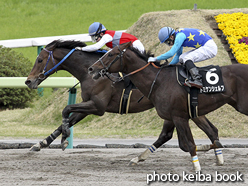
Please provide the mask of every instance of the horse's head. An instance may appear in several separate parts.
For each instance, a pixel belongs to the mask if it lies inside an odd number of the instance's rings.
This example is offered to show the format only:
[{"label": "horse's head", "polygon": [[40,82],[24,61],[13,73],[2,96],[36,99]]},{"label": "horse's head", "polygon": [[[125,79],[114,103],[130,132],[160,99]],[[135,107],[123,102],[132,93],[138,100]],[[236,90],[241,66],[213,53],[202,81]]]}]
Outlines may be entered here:
[{"label": "horse's head", "polygon": [[93,79],[97,79],[102,76],[104,76],[107,72],[111,73],[120,72],[124,68],[123,59],[123,55],[128,47],[131,45],[131,42],[129,42],[115,47],[104,55],[97,61],[91,66],[88,69],[89,74],[93,76],[92,77]]},{"label": "horse's head", "polygon": [[53,41],[53,42],[46,46],[47,47],[43,49],[37,57],[33,67],[25,82],[25,83],[28,87],[32,89],[36,89],[40,83],[48,77],[49,76],[44,75],[45,72],[53,67],[55,63],[57,63],[56,59],[54,59],[53,52],[53,51],[55,47],[55,41]]},{"label": "horse's head", "polygon": [[[65,41],[55,40],[47,45],[40,53],[37,57],[34,65],[25,83],[28,87],[32,89],[36,89],[40,83],[46,79],[49,76],[55,72],[62,69],[62,67],[57,65],[59,65],[68,52],[68,50],[55,50],[59,48],[69,49],[73,49],[78,46],[82,46],[80,47],[86,46],[86,44],[82,42],[76,41]],[[72,52],[75,50],[71,51]]]}]

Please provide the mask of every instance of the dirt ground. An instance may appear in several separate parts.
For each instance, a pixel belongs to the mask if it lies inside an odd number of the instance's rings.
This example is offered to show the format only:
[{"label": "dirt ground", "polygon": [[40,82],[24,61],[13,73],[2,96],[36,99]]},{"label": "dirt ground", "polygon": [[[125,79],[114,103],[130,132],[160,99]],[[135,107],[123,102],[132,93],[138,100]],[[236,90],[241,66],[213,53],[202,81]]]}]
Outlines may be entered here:
[{"label": "dirt ground", "polygon": [[[124,148],[119,149],[111,148],[98,149],[67,149],[63,151],[59,149],[44,149],[39,152],[30,152],[29,149],[16,149],[0,150],[0,186],[11,185],[62,185],[71,186],[83,185],[106,186],[138,186],[147,185],[147,181],[151,180],[150,185],[193,185],[247,185],[248,165],[248,148],[229,148],[223,149],[225,164],[224,166],[215,166],[215,157],[213,149],[205,153],[201,152],[197,154],[202,167],[201,176],[195,174],[192,169],[192,165],[190,155],[182,151],[178,148],[159,149],[154,153],[145,161],[136,166],[131,167],[127,165],[131,159],[146,149]],[[219,182],[215,180],[221,178],[226,180],[230,179],[233,181],[225,182],[226,181]],[[191,174],[195,176],[194,179],[190,179]],[[201,181],[205,178],[205,182]]]}]

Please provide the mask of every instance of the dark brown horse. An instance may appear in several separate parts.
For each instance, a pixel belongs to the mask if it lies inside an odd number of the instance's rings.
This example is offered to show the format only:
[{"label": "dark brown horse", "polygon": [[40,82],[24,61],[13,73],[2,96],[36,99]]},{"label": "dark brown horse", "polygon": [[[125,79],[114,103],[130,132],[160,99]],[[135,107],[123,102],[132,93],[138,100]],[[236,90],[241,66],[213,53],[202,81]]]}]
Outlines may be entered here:
[{"label": "dark brown horse", "polygon": [[[78,46],[85,46],[85,44],[77,41],[54,41],[47,45],[46,48],[41,51],[37,58],[32,70],[25,83],[30,88],[34,89],[38,87],[38,85],[57,70],[66,70],[79,80],[81,85],[81,95],[83,102],[76,104],[66,106],[62,112],[63,124],[59,127],[49,136],[32,147],[31,150],[37,151],[44,147],[49,146],[62,132],[62,145],[64,150],[67,146],[66,139],[69,134],[69,128],[77,123],[88,115],[93,114],[100,116],[106,112],[119,113],[119,105],[122,92],[125,86],[123,81],[114,84],[106,78],[95,81],[88,74],[88,67],[92,64],[104,54],[93,52],[91,53],[79,51],[75,51],[60,65],[56,69],[51,70],[54,66],[56,64],[60,63],[63,58],[70,52],[70,50]],[[204,116],[193,119],[197,126],[203,130],[208,136],[213,144],[208,146],[199,146],[199,150],[207,150],[214,148],[221,147],[218,141],[218,129]],[[143,95],[137,88],[132,93],[128,113],[135,113],[144,111],[154,107],[150,100],[145,97],[138,103],[139,98]],[[173,133],[174,125],[165,123],[170,129],[169,131],[163,130],[158,140],[153,145],[158,148],[167,141],[171,139]],[[140,158],[140,161],[145,159]]]},{"label": "dark brown horse", "polygon": [[[148,63],[147,62],[147,56],[143,56],[130,46],[130,43],[125,43],[107,53],[89,68],[89,72],[95,79],[99,78],[99,71],[102,76],[107,71],[110,73],[118,72],[120,71],[127,74],[131,73],[130,78],[131,80],[145,96],[150,97],[151,102],[153,103],[159,116],[165,120],[163,131],[167,133],[171,133],[175,126],[177,130],[179,141],[179,145],[182,150],[190,153],[192,157],[194,167],[196,171],[200,171],[200,165],[196,153],[196,147],[189,125],[189,117],[187,103],[187,94],[183,87],[178,84],[176,77],[176,66],[167,66],[163,68],[157,78],[152,90],[150,88],[159,70]],[[248,66],[239,64],[238,64],[221,67],[222,75],[226,90],[224,93],[219,93],[199,94],[198,99],[199,100],[198,111],[199,115],[204,115],[226,104],[229,104],[241,113],[248,115]],[[137,70],[147,65],[147,67],[137,72]]]}]

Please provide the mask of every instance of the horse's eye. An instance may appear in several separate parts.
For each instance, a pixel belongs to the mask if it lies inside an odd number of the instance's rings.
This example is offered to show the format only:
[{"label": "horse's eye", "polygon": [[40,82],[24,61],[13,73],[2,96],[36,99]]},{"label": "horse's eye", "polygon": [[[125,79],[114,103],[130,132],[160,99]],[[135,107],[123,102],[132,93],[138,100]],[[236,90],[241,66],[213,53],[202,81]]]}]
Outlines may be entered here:
[{"label": "horse's eye", "polygon": [[42,59],[38,59],[38,63],[42,63],[43,60]]},{"label": "horse's eye", "polygon": [[111,53],[110,52],[108,56],[111,57],[114,55]]}]

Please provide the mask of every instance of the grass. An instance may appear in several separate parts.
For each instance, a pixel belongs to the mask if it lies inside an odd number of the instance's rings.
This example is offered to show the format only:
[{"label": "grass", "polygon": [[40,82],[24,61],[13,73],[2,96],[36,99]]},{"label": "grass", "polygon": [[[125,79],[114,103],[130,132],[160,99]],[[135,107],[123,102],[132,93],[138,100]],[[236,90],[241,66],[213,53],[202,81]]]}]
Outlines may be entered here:
[{"label": "grass", "polygon": [[[189,0],[185,1],[177,0],[172,1],[168,0],[156,0],[152,1],[148,0],[129,0],[121,1],[111,0],[107,1],[93,0],[74,0],[70,1],[62,0],[45,0],[41,1],[35,0],[13,0],[3,1],[0,1],[0,23],[1,27],[0,32],[0,40],[38,37],[53,36],[78,34],[87,33],[89,25],[93,22],[98,21],[103,23],[108,29],[119,30],[124,30],[130,27],[145,13],[149,12],[186,9],[193,9],[195,2],[199,9],[226,9],[247,7],[247,0],[240,0],[236,1],[230,0],[221,0],[217,1],[213,0]],[[16,51],[21,52],[32,61],[35,61],[37,54],[37,47],[29,47],[27,48],[23,48],[15,49]]]},{"label": "grass", "polygon": [[[218,46],[218,55],[214,59],[202,63],[203,65],[212,64],[216,64],[223,65],[230,64],[230,60],[221,43],[217,38],[206,22],[205,16],[226,12],[230,10],[218,10],[225,8],[227,9],[247,7],[247,0],[234,1],[233,0],[207,1],[195,1],[191,0],[182,2],[181,0],[170,1],[166,0],[144,1],[138,0],[114,1],[82,0],[67,1],[63,0],[47,1],[25,0],[21,1],[15,0],[0,1],[1,19],[0,40],[49,36],[66,35],[86,33],[90,24],[95,21],[100,21],[109,29],[117,30],[128,29],[129,32],[137,36],[144,44],[146,49],[150,49],[157,55],[163,53],[168,49],[161,45],[158,45],[157,33],[159,28],[166,25],[174,27],[195,27],[200,28],[209,33],[213,36]],[[61,123],[61,111],[67,104],[68,94],[66,89],[60,89],[52,93],[52,89],[48,89],[44,96],[34,102],[30,108],[0,111],[0,137],[11,137],[44,138],[56,129]],[[78,138],[107,137],[141,137],[158,136],[162,126],[162,121],[157,115],[155,110],[153,109],[141,113],[135,114],[122,115],[106,113],[102,117],[92,116],[88,116],[82,121],[74,127],[74,136]],[[248,130],[246,117],[236,112],[232,108],[226,106],[206,116],[219,128],[220,137],[248,137],[247,130]],[[31,47],[29,48],[20,48],[15,50],[22,53],[32,61],[35,61],[37,54],[37,47]],[[207,138],[192,122],[190,124],[195,138]],[[204,10],[194,12],[190,11],[193,7],[196,2],[199,9],[217,9],[209,12]],[[59,72],[54,76],[68,76],[63,72]],[[77,103],[81,101],[80,96],[80,91],[78,91],[77,98]],[[180,9],[186,10],[176,11]]]}]

